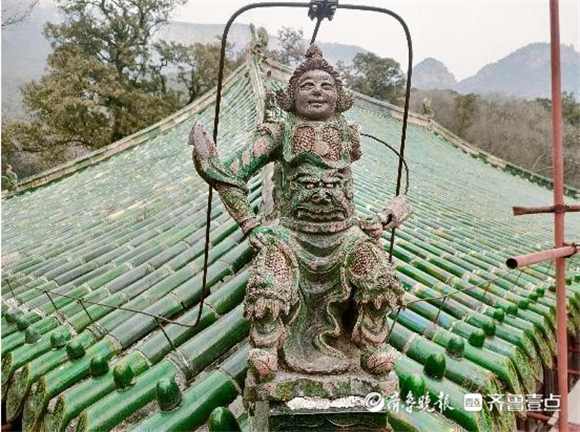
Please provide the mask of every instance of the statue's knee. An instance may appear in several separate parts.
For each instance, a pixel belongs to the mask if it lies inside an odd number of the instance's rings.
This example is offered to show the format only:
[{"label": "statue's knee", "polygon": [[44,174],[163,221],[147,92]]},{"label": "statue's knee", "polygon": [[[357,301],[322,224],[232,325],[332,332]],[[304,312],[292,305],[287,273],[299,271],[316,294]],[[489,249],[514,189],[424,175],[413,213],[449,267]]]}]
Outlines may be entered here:
[{"label": "statue's knee", "polygon": [[298,283],[298,266],[295,258],[288,246],[278,240],[277,243],[263,247],[252,261],[251,272],[246,291],[245,306],[245,314],[248,318],[252,317],[259,319],[269,316],[273,319],[277,319],[281,313],[288,314],[291,307],[297,299]]},{"label": "statue's knee", "polygon": [[349,282],[354,286],[355,290],[354,300],[357,304],[361,305],[372,304],[376,309],[387,307],[390,309],[402,304],[402,297],[404,292],[398,279],[395,270],[388,260],[387,254],[385,251],[370,240],[363,239],[356,243],[347,257],[346,265]]}]

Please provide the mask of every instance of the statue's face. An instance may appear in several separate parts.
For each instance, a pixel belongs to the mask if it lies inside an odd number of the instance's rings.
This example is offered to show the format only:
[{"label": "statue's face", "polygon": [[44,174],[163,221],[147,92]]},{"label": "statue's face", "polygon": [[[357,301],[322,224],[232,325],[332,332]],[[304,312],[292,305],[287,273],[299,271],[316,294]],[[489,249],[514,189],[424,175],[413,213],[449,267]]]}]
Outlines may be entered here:
[{"label": "statue's face", "polygon": [[323,70],[313,70],[307,72],[302,75],[297,84],[294,96],[296,112],[303,117],[313,120],[326,120],[334,116],[336,108],[337,98],[337,93],[336,84],[332,76]]}]

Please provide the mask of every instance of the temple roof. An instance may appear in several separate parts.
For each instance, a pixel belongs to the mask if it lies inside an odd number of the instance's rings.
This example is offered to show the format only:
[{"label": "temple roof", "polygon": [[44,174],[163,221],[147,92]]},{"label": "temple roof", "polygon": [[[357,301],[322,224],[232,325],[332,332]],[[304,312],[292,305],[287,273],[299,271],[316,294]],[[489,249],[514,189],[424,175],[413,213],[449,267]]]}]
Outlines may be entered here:
[{"label": "temple roof", "polygon": [[[249,323],[242,317],[242,304],[251,256],[249,245],[218,199],[213,201],[208,278],[210,293],[200,321],[196,322],[202,282],[207,186],[193,168],[186,139],[193,123],[201,119],[209,129],[213,121],[215,90],[161,122],[94,153],[21,182],[19,191],[2,200],[2,398],[9,422],[23,414],[23,430],[194,430],[203,427],[213,409],[230,405],[247,429],[239,401],[244,383]],[[392,413],[392,423],[413,430],[456,430],[457,425],[469,430],[515,430],[516,412],[463,412],[464,393],[534,393],[543,382],[544,366],[552,367],[555,353],[555,303],[553,267],[541,264],[521,271],[506,270],[505,258],[552,247],[552,216],[513,217],[511,206],[547,204],[553,200],[549,181],[481,151],[423,116],[411,114],[405,154],[410,170],[408,198],[416,212],[396,233],[394,263],[412,304],[399,314],[389,342],[403,354],[395,366],[401,382],[411,383],[420,374],[432,399],[444,392],[454,409],[444,413],[421,411]],[[263,118],[265,89],[281,86],[290,77],[288,68],[252,55],[225,83],[217,146],[223,156],[247,142]],[[398,160],[385,147],[369,139],[362,139],[363,158],[353,165],[356,207],[362,215],[379,210],[394,196]],[[402,111],[398,108],[359,94],[354,107],[345,114],[349,121],[360,123],[365,131],[399,147]],[[569,259],[568,303],[569,333],[577,334],[580,327],[580,259]],[[580,214],[567,216],[567,240],[580,240]],[[250,181],[251,198],[257,206],[261,199],[261,176]],[[463,290],[445,301],[413,302],[455,292]],[[578,202],[579,191],[568,187],[569,202]]]}]

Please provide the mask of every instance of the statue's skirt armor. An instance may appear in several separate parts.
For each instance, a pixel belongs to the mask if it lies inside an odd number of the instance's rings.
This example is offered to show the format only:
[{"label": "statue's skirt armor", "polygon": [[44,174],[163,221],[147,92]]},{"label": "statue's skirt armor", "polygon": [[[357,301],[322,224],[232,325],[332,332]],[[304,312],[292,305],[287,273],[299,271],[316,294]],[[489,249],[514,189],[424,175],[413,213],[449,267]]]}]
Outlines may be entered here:
[{"label": "statue's skirt armor", "polygon": [[[357,226],[332,234],[311,234],[278,226],[273,228],[281,239],[262,249],[255,259],[246,299],[246,313],[250,315],[256,312],[256,305],[260,299],[277,299],[281,302],[270,309],[271,317],[277,312],[286,329],[285,338],[280,348],[288,368],[298,372],[320,374],[338,374],[358,367],[359,349],[356,344],[363,336],[381,343],[385,337],[386,321],[388,310],[395,306],[395,302],[401,291],[393,269],[385,258],[385,253]],[[375,309],[376,304],[378,314],[365,314],[366,309]],[[278,253],[278,259],[261,259],[261,255],[274,257]],[[255,338],[259,345],[267,345],[267,341]],[[281,265],[290,265],[287,269],[280,269]],[[264,268],[268,262],[272,268]]]}]

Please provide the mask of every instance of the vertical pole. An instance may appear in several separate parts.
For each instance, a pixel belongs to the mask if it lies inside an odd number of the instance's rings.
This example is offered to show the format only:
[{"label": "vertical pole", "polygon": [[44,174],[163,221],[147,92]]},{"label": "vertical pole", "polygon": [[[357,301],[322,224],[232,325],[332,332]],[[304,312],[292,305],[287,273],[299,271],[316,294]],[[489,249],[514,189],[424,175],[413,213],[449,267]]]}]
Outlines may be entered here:
[{"label": "vertical pole", "polygon": [[[563,159],[562,136],[562,112],[560,56],[559,13],[559,0],[550,0],[551,70],[552,114],[553,175],[553,185],[554,205],[564,205],[563,186]],[[567,325],[565,274],[565,258],[557,258],[555,263],[556,273],[557,321],[557,354],[558,388],[561,398],[561,407],[559,415],[559,432],[568,432],[568,380]],[[556,212],[554,218],[555,247],[562,247],[564,243],[564,213]]]}]

